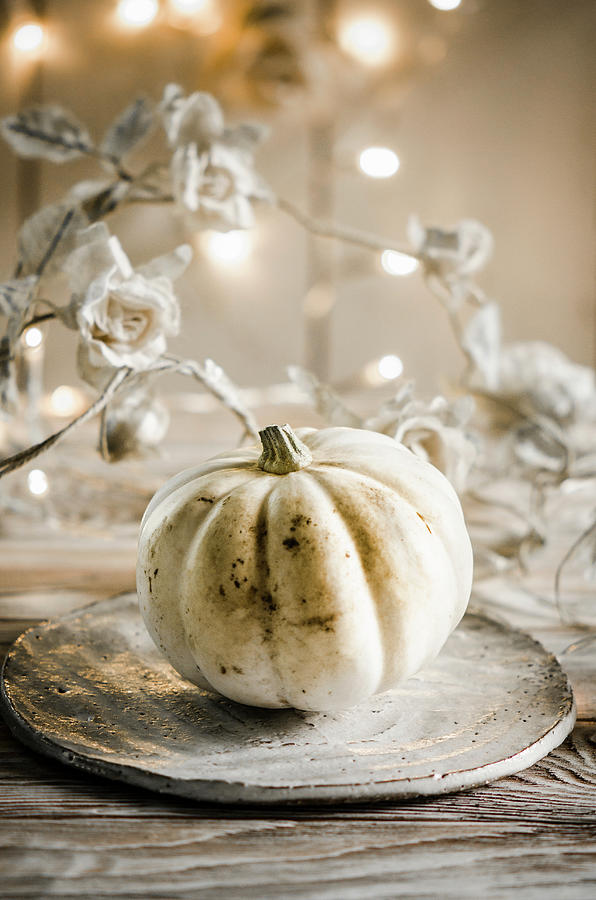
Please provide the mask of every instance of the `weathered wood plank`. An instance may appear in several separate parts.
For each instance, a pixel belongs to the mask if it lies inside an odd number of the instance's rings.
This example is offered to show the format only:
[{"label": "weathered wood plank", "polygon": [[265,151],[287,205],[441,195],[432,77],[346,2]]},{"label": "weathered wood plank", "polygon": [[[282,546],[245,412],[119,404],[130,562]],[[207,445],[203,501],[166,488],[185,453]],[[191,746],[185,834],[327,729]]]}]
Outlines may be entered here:
[{"label": "weathered wood plank", "polygon": [[576,829],[545,829],[489,823],[423,823],[390,820],[382,823],[331,821],[324,817],[318,820],[298,823],[260,820],[139,823],[106,820],[83,832],[78,821],[41,821],[19,846],[14,831],[0,825],[0,840],[7,851],[2,884],[2,896],[174,897],[229,898],[342,898],[360,900],[364,897],[471,898],[527,897],[590,898],[596,884],[596,829],[579,834]]}]

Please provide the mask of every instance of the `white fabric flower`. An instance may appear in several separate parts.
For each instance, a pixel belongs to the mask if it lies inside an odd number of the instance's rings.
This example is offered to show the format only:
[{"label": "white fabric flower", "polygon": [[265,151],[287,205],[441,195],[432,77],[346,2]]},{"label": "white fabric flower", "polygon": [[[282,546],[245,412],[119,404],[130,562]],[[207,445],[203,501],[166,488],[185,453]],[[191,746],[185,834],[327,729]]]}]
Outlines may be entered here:
[{"label": "white fabric flower", "polygon": [[477,456],[477,447],[466,428],[474,410],[474,403],[471,397],[463,397],[450,404],[443,396],[437,396],[429,403],[413,399],[414,383],[409,381],[395,397],[382,408],[378,416],[366,421],[365,427],[390,435],[420,457],[434,465],[445,475],[459,494],[465,490],[469,474]]},{"label": "white fabric flower", "polygon": [[135,272],[116,238],[110,235],[105,225],[97,224],[83,231],[80,236],[80,245],[68,258],[65,268],[70,278],[73,294],[70,306],[60,314],[66,324],[77,328],[80,334],[79,361],[82,376],[95,385],[106,367],[115,368],[126,366],[136,370],[146,369],[166,350],[166,337],[177,335],[180,320],[179,307],[172,285],[172,278],[181,273],[190,260],[191,250],[185,246],[140,268]]},{"label": "white fabric flower", "polygon": [[254,169],[254,151],[266,132],[260,126],[242,125],[235,128],[226,128],[222,111],[215,99],[209,94],[197,92],[186,98],[177,85],[167,85],[161,107],[164,126],[172,150],[171,175],[174,198],[180,209],[186,214],[191,227],[212,228],[224,231],[251,227],[254,223],[253,200],[272,201],[272,192]]},{"label": "white fabric flower", "polygon": [[421,257],[424,264],[430,271],[443,277],[454,275],[459,277],[468,276],[482,269],[492,254],[493,246],[493,239],[490,231],[477,220],[462,220],[454,228],[447,230],[432,227],[428,228],[424,227],[416,216],[410,218],[408,225],[408,237],[414,248]]},{"label": "white fabric flower", "polygon": [[495,393],[505,398],[518,399],[534,412],[548,416],[560,422],[569,422],[596,418],[596,379],[592,368],[572,362],[564,353],[554,346],[545,342],[533,341],[512,343],[503,347],[500,355],[498,387]]}]

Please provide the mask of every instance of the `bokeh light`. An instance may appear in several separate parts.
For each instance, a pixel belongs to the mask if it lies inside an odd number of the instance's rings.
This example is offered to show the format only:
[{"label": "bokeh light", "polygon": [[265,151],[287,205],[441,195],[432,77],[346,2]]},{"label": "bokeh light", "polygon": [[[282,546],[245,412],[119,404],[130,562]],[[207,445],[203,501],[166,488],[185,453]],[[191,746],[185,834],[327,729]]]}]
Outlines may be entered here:
[{"label": "bokeh light", "polygon": [[368,176],[376,178],[386,178],[390,177],[396,173],[400,166],[400,161],[396,153],[391,149],[384,147],[368,147],[360,153],[359,160],[360,169]]},{"label": "bokeh light", "polygon": [[385,272],[391,275],[404,277],[414,273],[419,267],[419,263],[416,258],[407,254],[397,251],[388,249],[382,252],[381,260],[381,264]]}]

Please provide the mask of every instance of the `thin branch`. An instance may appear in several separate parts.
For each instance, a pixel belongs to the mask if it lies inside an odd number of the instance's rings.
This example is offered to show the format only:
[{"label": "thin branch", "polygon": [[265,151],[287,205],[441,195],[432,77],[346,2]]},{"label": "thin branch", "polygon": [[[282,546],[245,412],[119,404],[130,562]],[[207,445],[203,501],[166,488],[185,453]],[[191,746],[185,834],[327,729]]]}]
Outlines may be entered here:
[{"label": "thin branch", "polygon": [[12,456],[0,461],[0,478],[28,463],[63,439],[71,430],[89,420],[102,411],[129,376],[131,371],[128,367],[118,369],[102,393],[88,409],[62,429],[35,445],[17,453]]},{"label": "thin branch", "polygon": [[[182,359],[169,355],[163,358],[169,363],[169,371],[189,375],[194,378],[236,415],[242,423],[246,434],[258,439],[259,430],[255,419],[249,411],[229,397],[224,390],[218,387],[204,370],[202,366],[193,360]],[[168,369],[160,367],[157,371],[165,373]]]},{"label": "thin branch", "polygon": [[19,334],[21,334],[30,327],[37,325],[41,323],[49,320],[56,319],[57,317],[55,312],[48,312],[48,313],[36,315],[26,322],[22,324]]},{"label": "thin branch", "polygon": [[562,622],[566,622],[561,601],[561,581],[563,570],[566,565],[572,557],[583,541],[590,537],[594,532],[596,535],[596,520],[591,523],[589,527],[582,532],[567,551],[558,566],[555,575],[554,586],[555,602]]},{"label": "thin branch", "polygon": [[288,201],[278,197],[276,202],[279,209],[287,214],[306,230],[312,234],[321,237],[334,239],[370,250],[377,251],[391,250],[407,255],[416,259],[421,259],[421,256],[408,245],[404,244],[397,245],[390,240],[383,240],[372,235],[342,226],[320,222],[304,213]]}]

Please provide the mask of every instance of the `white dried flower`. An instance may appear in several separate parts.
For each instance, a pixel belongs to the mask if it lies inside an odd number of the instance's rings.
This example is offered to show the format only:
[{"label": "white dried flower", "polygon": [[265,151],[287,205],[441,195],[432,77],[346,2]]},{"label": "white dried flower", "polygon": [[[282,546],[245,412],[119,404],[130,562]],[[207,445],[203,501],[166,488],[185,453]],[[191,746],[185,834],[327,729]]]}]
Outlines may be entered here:
[{"label": "white dried flower", "polygon": [[413,399],[414,382],[408,382],[393,399],[386,403],[375,418],[367,420],[366,427],[389,434],[417,455],[434,465],[445,475],[459,493],[464,492],[469,474],[477,455],[477,448],[466,428],[474,410],[474,403],[471,397],[463,397],[450,404],[443,396],[437,396],[429,403]]},{"label": "white dried flower", "polygon": [[412,216],[408,224],[408,237],[417,253],[421,256],[423,263],[429,271],[442,277],[453,275],[460,277],[468,276],[482,269],[492,254],[493,246],[493,239],[490,231],[478,221],[465,219],[448,231],[433,227],[427,228],[422,225],[418,217]]},{"label": "white dried flower", "polygon": [[272,193],[254,167],[254,151],[266,132],[258,126],[242,125],[235,128],[226,128],[222,111],[215,99],[209,94],[198,92],[185,97],[177,85],[167,85],[161,109],[165,129],[170,145],[174,151],[171,163],[171,174],[174,197],[180,209],[186,214],[191,227],[212,228],[223,231],[252,227],[254,223],[253,200],[271,201]]},{"label": "white dried flower", "polygon": [[596,381],[593,369],[573,362],[560,350],[547,342],[531,341],[511,343],[502,348],[499,360],[498,388],[494,393],[501,397],[521,403],[532,412],[550,417],[561,423],[595,419],[596,415]]},{"label": "white dried flower", "polygon": [[116,368],[127,366],[135,370],[143,370],[152,364],[166,349],[166,338],[178,333],[180,316],[178,302],[173,291],[172,278],[181,272],[190,259],[191,250],[185,246],[140,268],[135,272],[117,239],[110,235],[105,225],[99,224],[86,229],[80,236],[81,244],[70,256],[64,266],[70,277],[73,294],[70,306],[60,313],[66,324],[78,328],[80,334],[79,361],[82,377],[96,385],[99,373],[107,367]]}]

